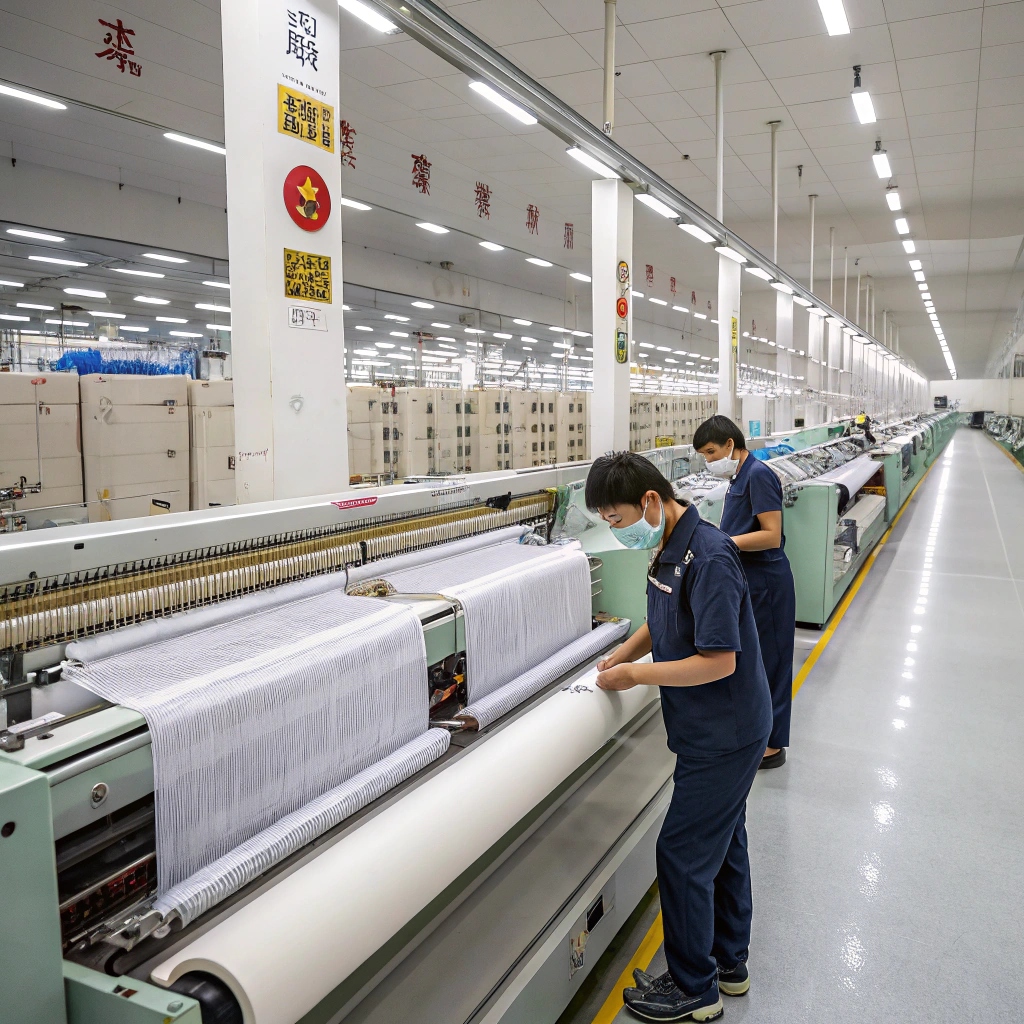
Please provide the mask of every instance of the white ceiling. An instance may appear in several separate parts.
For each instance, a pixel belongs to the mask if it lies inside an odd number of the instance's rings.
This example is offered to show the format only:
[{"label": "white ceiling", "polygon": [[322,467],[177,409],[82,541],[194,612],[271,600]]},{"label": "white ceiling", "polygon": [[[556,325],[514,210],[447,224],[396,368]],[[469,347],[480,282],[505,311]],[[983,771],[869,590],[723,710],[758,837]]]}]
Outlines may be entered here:
[{"label": "white ceiling", "polygon": [[[927,375],[944,376],[944,366],[869,157],[877,137],[886,147],[960,376],[980,375],[991,350],[1001,342],[1024,287],[1019,257],[1024,234],[1024,1],[984,5],[964,0],[845,0],[853,32],[843,37],[826,36],[815,0],[618,0],[616,140],[708,210],[714,207],[714,76],[708,50],[726,48],[726,222],[761,250],[770,253],[770,120],[780,118],[780,263],[800,279],[808,275],[808,192],[817,193],[816,289],[827,298],[828,227],[835,226],[839,275],[844,248],[877,283],[877,307],[896,311],[902,347]],[[565,157],[562,144],[542,128],[521,128],[467,89],[467,78],[407,37],[386,39],[342,13],[342,112],[358,130],[356,170],[344,169],[345,192],[408,215],[435,220],[551,260],[567,270],[589,267],[589,176]],[[218,4],[199,0],[120,0],[119,8],[54,0],[0,0],[0,77],[212,139],[222,138]],[[53,116],[0,97],[0,145],[24,162],[61,167],[223,207],[224,183],[221,158],[167,143],[156,129],[79,108]],[[592,0],[447,0],[449,12],[597,124],[600,120],[603,2]],[[703,247],[638,209],[636,265],[654,264],[657,291],[675,275],[679,292],[713,299],[714,263]],[[136,28],[143,77],[131,79],[95,56],[97,18],[121,15]],[[383,249],[406,253],[423,246],[403,217],[359,228]],[[876,125],[858,125],[849,97],[854,63],[860,63],[880,119]],[[434,163],[430,198],[411,189],[410,156],[424,151]],[[476,217],[471,194],[478,179],[494,191],[490,221]],[[756,282],[744,302],[761,321],[769,294]],[[540,234],[526,233],[526,204],[541,208]],[[489,257],[468,253],[469,272],[494,273]],[[575,224],[575,249],[563,249],[563,223]],[[538,289],[563,294],[564,270]]]}]

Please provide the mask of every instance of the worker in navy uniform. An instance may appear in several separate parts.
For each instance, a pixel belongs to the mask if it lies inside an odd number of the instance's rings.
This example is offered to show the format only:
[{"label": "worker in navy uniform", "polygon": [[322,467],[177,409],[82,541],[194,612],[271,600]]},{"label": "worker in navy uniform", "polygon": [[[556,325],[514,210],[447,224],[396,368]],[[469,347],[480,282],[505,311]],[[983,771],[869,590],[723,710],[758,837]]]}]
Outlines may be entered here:
[{"label": "worker in navy uniform", "polygon": [[[656,849],[668,971],[658,978],[636,971],[637,987],[624,990],[624,1003],[636,1016],[649,1021],[709,1021],[723,1015],[721,994],[743,995],[750,985],[746,965],[753,908],[744,814],[747,796],[760,763],[771,726],[771,705],[747,585],[736,546],[726,535],[699,517],[696,508],[676,501],[670,484],[649,461],[632,452],[621,452],[596,459],[586,481],[586,504],[611,525],[613,535],[627,547],[656,550],[648,571],[647,620],[621,647],[598,664],[598,687],[620,691],[639,685],[659,685],[669,748],[675,753],[674,791]],[[650,652],[654,663],[636,663]]]},{"label": "worker in navy uniform", "polygon": [[738,426],[725,416],[717,415],[700,424],[694,434],[693,445],[706,459],[709,473],[730,481],[719,527],[736,543],[747,578],[764,666],[772,695],[773,727],[760,768],[778,768],[785,763],[790,737],[796,607],[793,573],[784,550],[785,544],[782,523],[783,497],[781,483],[773,471],[746,449],[744,437]]}]

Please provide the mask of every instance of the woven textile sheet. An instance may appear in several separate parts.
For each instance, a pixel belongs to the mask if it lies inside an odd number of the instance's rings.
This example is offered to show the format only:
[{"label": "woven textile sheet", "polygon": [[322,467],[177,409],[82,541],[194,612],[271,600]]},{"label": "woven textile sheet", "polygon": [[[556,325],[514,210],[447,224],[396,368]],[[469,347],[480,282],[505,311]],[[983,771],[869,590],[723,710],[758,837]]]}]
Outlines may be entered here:
[{"label": "woven textile sheet", "polygon": [[427,730],[426,658],[421,624],[411,609],[331,591],[83,664],[72,662],[65,671],[68,678],[107,699],[143,713],[153,738],[159,890],[161,894],[288,815],[409,743]]},{"label": "woven textile sheet", "polygon": [[580,549],[568,547],[537,547],[505,543],[383,575],[400,593],[438,593],[460,601],[465,616],[468,700],[477,702],[591,631],[591,582],[588,559]]}]

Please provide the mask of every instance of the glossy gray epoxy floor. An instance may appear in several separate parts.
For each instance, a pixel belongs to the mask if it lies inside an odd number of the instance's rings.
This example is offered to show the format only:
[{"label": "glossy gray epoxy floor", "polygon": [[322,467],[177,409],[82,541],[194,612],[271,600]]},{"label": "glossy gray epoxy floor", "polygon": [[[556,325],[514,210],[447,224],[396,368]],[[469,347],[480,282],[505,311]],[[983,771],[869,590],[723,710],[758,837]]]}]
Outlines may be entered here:
[{"label": "glossy gray epoxy floor", "polygon": [[[752,989],[746,998],[725,1000],[726,1020],[756,1024],[858,1024],[869,1022],[1016,1022],[1024,1019],[1024,808],[1024,476],[981,432],[961,428],[918,491],[795,701],[790,763],[758,777],[747,808],[756,909],[750,958]],[[665,969],[661,950],[652,968]],[[605,993],[623,966],[607,978]],[[624,1009],[615,1021],[632,1019]]]}]

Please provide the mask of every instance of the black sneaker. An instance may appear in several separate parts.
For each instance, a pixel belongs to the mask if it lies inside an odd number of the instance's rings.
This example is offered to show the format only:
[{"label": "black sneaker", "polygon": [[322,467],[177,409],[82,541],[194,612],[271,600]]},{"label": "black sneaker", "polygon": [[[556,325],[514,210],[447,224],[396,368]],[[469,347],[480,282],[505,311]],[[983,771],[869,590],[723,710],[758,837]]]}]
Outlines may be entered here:
[{"label": "black sneaker", "polygon": [[[745,963],[740,963],[728,969],[718,968],[718,981],[720,992],[725,995],[734,996],[741,996],[746,994],[750,986],[749,974]],[[637,988],[643,991],[648,990],[662,978],[667,977],[667,972],[657,977],[636,967],[633,972],[634,980]]]},{"label": "black sneaker", "polygon": [[729,969],[718,967],[718,985],[721,992],[726,995],[733,996],[743,996],[748,992],[750,985],[749,974],[745,963],[739,963]]},{"label": "black sneaker", "polygon": [[623,991],[624,1005],[636,1016],[643,1020],[655,1022],[678,1022],[685,1021],[706,1022],[716,1020],[723,1016],[724,1010],[717,986],[713,984],[706,992],[699,996],[688,996],[681,991],[668,973],[655,979],[647,989],[628,988]]},{"label": "black sneaker", "polygon": [[780,748],[775,754],[763,756],[759,766],[759,770],[772,769],[783,766],[786,762],[786,748]]}]

